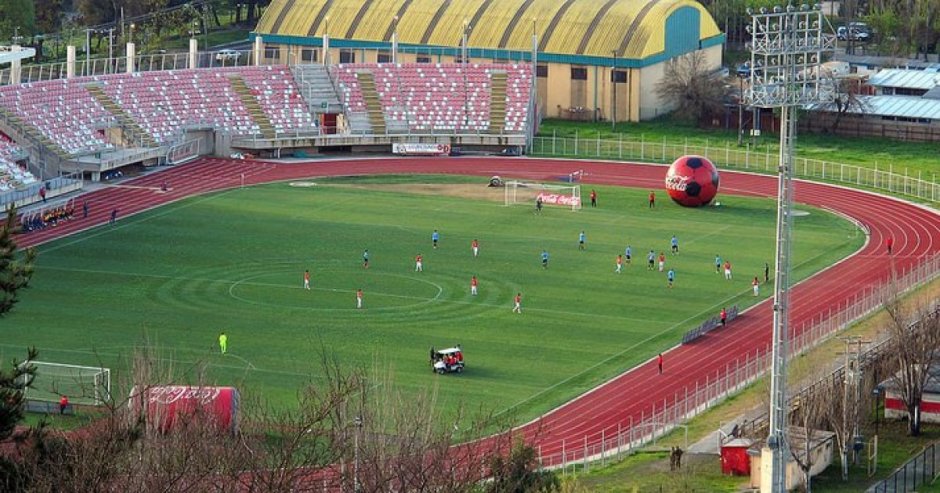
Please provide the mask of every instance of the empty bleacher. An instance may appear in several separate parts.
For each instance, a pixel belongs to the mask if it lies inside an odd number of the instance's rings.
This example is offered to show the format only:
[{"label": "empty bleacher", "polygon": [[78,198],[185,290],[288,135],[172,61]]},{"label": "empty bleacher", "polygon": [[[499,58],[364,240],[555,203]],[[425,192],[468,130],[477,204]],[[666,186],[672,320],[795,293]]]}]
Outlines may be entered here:
[{"label": "empty bleacher", "polygon": [[[424,133],[521,133],[526,129],[531,81],[531,71],[529,65],[503,64],[347,64],[334,67],[332,73],[341,95],[341,100],[352,119],[357,114],[367,113],[369,108],[364,96],[363,87],[364,81],[371,88],[372,79],[382,106],[389,133],[407,132]],[[501,84],[498,92],[493,91],[493,77],[505,82],[505,94]],[[500,99],[497,105],[490,102],[494,95]],[[505,113],[504,117],[492,112],[495,108],[498,113]],[[495,123],[491,121],[493,117],[499,119]]]},{"label": "empty bleacher", "polygon": [[2,135],[0,135],[0,192],[4,192],[10,190],[34,183],[38,180],[30,172],[25,169],[20,167],[16,162],[21,154],[20,149],[12,142],[8,140]]},{"label": "empty bleacher", "polygon": [[108,140],[107,128],[121,126],[130,134],[135,134],[134,145],[148,147],[171,144],[179,140],[185,128],[208,127],[235,135],[260,135],[260,128],[233,87],[232,78],[238,79],[240,87],[257,100],[257,108],[275,132],[316,131],[316,123],[300,93],[289,69],[283,66],[265,66],[147,72],[130,74],[116,74],[0,87],[0,105],[13,119],[38,132],[36,139],[54,148],[55,152],[68,156],[101,152],[115,148]]}]

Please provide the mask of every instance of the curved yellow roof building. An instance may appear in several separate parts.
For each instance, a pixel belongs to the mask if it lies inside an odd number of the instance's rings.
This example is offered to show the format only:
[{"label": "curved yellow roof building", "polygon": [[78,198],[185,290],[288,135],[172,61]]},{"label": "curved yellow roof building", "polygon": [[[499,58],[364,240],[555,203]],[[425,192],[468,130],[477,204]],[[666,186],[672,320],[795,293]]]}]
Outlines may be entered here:
[{"label": "curved yellow roof building", "polygon": [[620,65],[642,66],[723,42],[724,37],[706,9],[694,0],[273,0],[261,18],[254,34],[262,36],[265,42],[319,46],[326,33],[335,47],[387,48],[396,29],[401,48],[424,46],[460,47],[464,24],[469,30],[468,45],[477,57],[489,52],[532,52],[532,34],[537,34],[539,59],[566,63],[586,63],[600,58],[620,60]]}]

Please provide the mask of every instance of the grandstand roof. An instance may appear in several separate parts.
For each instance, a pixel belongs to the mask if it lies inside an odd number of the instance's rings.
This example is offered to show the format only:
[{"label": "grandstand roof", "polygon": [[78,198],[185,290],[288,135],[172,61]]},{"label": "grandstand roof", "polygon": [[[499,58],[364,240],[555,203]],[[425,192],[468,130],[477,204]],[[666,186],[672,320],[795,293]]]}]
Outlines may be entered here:
[{"label": "grandstand roof", "polygon": [[884,69],[873,75],[869,79],[868,83],[873,86],[930,90],[940,84],[940,74],[934,71],[918,70],[896,69]]},{"label": "grandstand roof", "polygon": [[373,44],[348,46],[378,48],[377,43],[389,44],[397,26],[399,42],[405,52],[408,45],[456,47],[461,45],[462,27],[465,22],[470,26],[469,45],[475,51],[503,50],[517,52],[531,52],[533,29],[539,37],[539,52],[572,57],[594,57],[641,60],[653,57],[662,59],[723,42],[724,38],[713,19],[704,7],[693,0],[273,0],[258,24],[255,33],[272,42],[319,45],[324,34],[328,34],[334,46],[345,46],[340,40],[369,42]]}]

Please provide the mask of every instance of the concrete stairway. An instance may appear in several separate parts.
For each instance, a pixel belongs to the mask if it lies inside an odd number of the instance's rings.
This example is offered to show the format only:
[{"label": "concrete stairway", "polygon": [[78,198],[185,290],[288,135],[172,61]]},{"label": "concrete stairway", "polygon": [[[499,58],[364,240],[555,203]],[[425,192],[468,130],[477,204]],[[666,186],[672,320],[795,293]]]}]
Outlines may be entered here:
[{"label": "concrete stairway", "polygon": [[124,136],[125,144],[131,147],[159,147],[159,145],[120,105],[104,92],[102,88],[96,84],[90,84],[85,86],[86,89],[107,111],[113,115],[125,134]]},{"label": "concrete stairway", "polygon": [[306,102],[309,110],[312,114],[325,113],[342,113],[343,109],[339,97],[326,68],[320,64],[292,65],[291,70],[301,95]]},{"label": "concrete stairway", "polygon": [[373,133],[378,134],[385,134],[387,130],[384,111],[377,91],[373,74],[366,72],[359,72],[358,77],[359,85],[364,99],[370,124],[371,124]]},{"label": "concrete stairway", "polygon": [[490,118],[489,133],[500,134],[505,130],[506,111],[506,99],[507,77],[506,73],[493,73],[491,79],[490,108]]},{"label": "concrete stairway", "polygon": [[268,117],[264,112],[259,102],[251,90],[240,76],[232,75],[229,78],[233,91],[238,95],[252,120],[257,124],[263,137],[267,139],[274,139],[276,136],[275,128]]}]

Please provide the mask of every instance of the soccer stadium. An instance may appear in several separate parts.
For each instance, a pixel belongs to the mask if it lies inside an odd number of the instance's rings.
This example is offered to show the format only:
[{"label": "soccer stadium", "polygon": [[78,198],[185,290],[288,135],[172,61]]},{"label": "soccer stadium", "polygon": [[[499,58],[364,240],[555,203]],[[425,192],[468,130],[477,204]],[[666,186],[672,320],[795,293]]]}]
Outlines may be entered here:
[{"label": "soccer stadium", "polygon": [[[36,49],[15,43],[0,50],[0,199],[4,207],[0,360],[13,423],[0,437],[1,464],[31,464],[0,477],[11,491],[103,490],[282,491],[556,491],[570,479],[643,451],[679,462],[696,440],[718,445],[708,466],[733,478],[694,491],[783,491],[798,487],[855,444],[866,448],[870,414],[904,413],[903,397],[889,397],[894,367],[853,371],[898,351],[887,335],[834,371],[813,369],[817,382],[788,397],[785,366],[844,339],[859,321],[882,320],[881,309],[912,292],[932,307],[903,325],[933,349],[934,281],[940,270],[937,184],[884,169],[793,159],[786,110],[823,92],[806,69],[786,84],[753,70],[747,97],[766,108],[783,93],[780,155],[721,146],[548,138],[538,132],[546,121],[642,122],[678,109],[656,89],[675,60],[701,57],[707,77],[720,77],[725,37],[707,8],[694,1],[272,0],[237,49],[202,52],[195,22],[189,25],[188,50],[138,54],[132,33],[118,55],[98,60],[69,44],[64,60],[35,65]],[[858,396],[855,432],[831,431],[807,417],[812,390],[851,381]],[[18,423],[52,420],[53,453],[32,464],[24,444],[47,444]],[[719,409],[732,397],[758,392],[766,400],[769,389],[773,405],[742,417]],[[503,459],[525,453],[536,482],[517,488]],[[780,414],[803,438],[787,438],[794,455],[777,465]],[[753,14],[816,17],[820,12],[808,6]],[[806,57],[762,66],[766,73],[812,63]],[[723,423],[694,424],[716,408]],[[665,479],[656,491],[690,491]],[[797,50],[812,47],[808,33]]]}]

